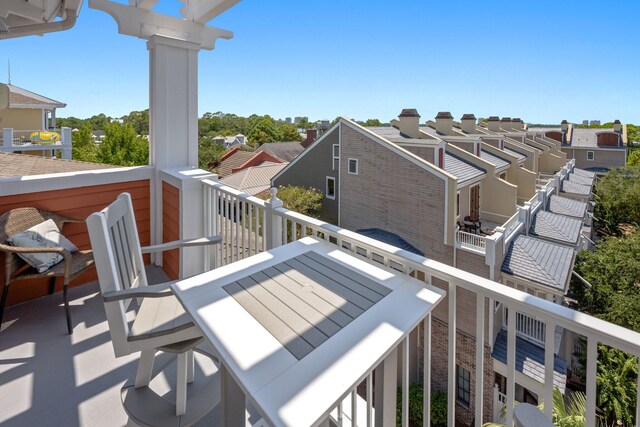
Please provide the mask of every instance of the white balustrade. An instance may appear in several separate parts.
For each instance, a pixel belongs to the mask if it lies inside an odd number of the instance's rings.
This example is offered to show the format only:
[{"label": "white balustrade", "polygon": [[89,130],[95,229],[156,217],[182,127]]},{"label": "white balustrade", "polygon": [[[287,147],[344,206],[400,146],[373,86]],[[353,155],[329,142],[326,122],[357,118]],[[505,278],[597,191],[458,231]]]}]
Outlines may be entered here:
[{"label": "white balustrade", "polygon": [[460,230],[456,231],[456,242],[458,247],[471,250],[477,252],[484,254],[486,250],[486,237],[471,233]]},{"label": "white balustrade", "polygon": [[[275,192],[268,203],[216,182],[204,180],[206,231],[219,233],[225,241],[215,258],[221,264],[233,262],[267,249],[266,236],[273,245],[285,244],[305,236],[315,236],[331,243],[342,250],[348,251],[431,284],[434,277],[446,283],[449,300],[448,320],[448,373],[438,372],[447,376],[450,385],[448,393],[448,418],[451,423],[455,419],[456,401],[455,374],[456,359],[452,355],[456,354],[456,312],[455,297],[458,287],[476,295],[478,312],[483,311],[486,303],[500,303],[508,310],[507,337],[507,385],[505,393],[497,396],[498,402],[506,402],[505,418],[507,425],[513,422],[513,410],[515,402],[516,353],[515,344],[518,330],[537,340],[545,349],[545,378],[544,391],[539,399],[551,402],[553,394],[553,362],[554,354],[553,335],[557,325],[587,338],[586,390],[587,400],[587,426],[592,427],[595,423],[597,344],[602,343],[640,357],[640,334],[495,282],[304,215],[279,207]],[[431,350],[431,316],[424,320],[425,336],[420,338],[424,346],[423,372],[430,372]],[[359,398],[354,390],[335,403],[334,413],[344,414],[344,409],[349,407],[352,414],[356,414]],[[484,384],[483,345],[476,345],[475,382]],[[367,392],[366,416],[358,417],[356,425],[374,425],[375,412],[372,407],[371,393]],[[482,402],[470,402],[475,409],[476,426],[480,426],[484,420],[492,418],[496,414],[484,414]],[[431,393],[431,375],[424,375],[424,407],[428,409]],[[521,225],[517,213],[504,224],[504,229],[518,229]],[[402,420],[406,423],[406,403],[402,402]],[[429,411],[424,413],[424,426],[430,425]],[[403,380],[403,397],[408,396],[408,384]],[[485,328],[477,327],[481,344]],[[407,364],[407,358],[402,356],[403,364]],[[545,405],[550,412],[552,405]],[[636,412],[640,415],[640,404]]]},{"label": "white balustrade", "polygon": [[[541,346],[544,346],[545,342],[545,323],[535,318],[524,313],[518,312],[516,315],[516,334],[521,337]],[[503,323],[503,327],[508,327],[508,310],[505,306],[503,317],[502,315]]]}]

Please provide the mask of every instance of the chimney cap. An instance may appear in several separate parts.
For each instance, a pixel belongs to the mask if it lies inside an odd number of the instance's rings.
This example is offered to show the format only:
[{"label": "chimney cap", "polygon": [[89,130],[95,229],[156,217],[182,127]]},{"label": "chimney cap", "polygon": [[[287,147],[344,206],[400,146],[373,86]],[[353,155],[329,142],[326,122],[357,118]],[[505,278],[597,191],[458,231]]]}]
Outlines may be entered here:
[{"label": "chimney cap", "polygon": [[621,121],[617,119],[612,123],[617,124],[621,124]]},{"label": "chimney cap", "polygon": [[476,118],[474,114],[464,114],[461,119],[462,120],[476,120]]},{"label": "chimney cap", "polygon": [[492,122],[495,121],[500,121],[500,118],[497,116],[490,116],[488,119],[488,121]]},{"label": "chimney cap", "polygon": [[512,121],[510,117],[504,117],[499,121],[504,122],[510,122]]},{"label": "chimney cap", "polygon": [[436,119],[453,119],[453,117],[450,112],[438,112],[437,116],[436,114]]},{"label": "chimney cap", "polygon": [[522,123],[523,121],[519,118],[514,118],[510,121],[517,123]]},{"label": "chimney cap", "polygon": [[568,122],[565,118],[565,120],[562,120],[561,124],[568,124]]},{"label": "chimney cap", "polygon": [[403,109],[399,115],[399,117],[417,117],[419,118],[420,116],[415,108],[406,108],[408,109]]}]

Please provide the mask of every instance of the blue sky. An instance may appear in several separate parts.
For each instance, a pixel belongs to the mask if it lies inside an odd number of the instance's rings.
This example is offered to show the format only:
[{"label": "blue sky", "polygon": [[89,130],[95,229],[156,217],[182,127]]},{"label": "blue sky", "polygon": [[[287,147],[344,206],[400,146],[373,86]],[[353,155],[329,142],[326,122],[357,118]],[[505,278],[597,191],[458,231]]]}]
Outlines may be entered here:
[{"label": "blue sky", "polygon": [[[520,117],[528,122],[549,123],[595,119],[638,123],[640,92],[640,34],[637,29],[640,1],[548,1],[524,2],[502,1],[340,1],[243,0],[209,24],[235,32],[232,40],[219,40],[215,51],[202,51],[199,56],[199,112],[220,111],[242,115],[269,114],[277,118],[302,115],[317,119],[342,115],[360,120],[375,117],[387,122],[407,107],[417,108],[424,119],[433,118],[438,111],[451,111],[456,118],[467,112],[483,118],[492,115]],[[0,41],[0,81],[7,82],[7,59],[11,61],[12,83],[67,103],[58,115],[84,117],[103,112],[114,117],[148,107],[148,54],[144,40],[118,34],[115,22],[109,15],[89,8],[86,0],[75,27],[65,32]],[[175,15],[181,3],[174,0],[161,0],[157,8]]]}]

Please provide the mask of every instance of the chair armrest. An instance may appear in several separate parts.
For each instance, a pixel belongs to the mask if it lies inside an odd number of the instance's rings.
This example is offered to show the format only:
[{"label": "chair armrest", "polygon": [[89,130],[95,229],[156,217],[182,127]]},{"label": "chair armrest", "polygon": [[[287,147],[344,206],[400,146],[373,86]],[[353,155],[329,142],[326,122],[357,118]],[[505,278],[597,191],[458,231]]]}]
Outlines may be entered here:
[{"label": "chair armrest", "polygon": [[6,252],[21,253],[58,253],[66,257],[72,255],[65,248],[61,247],[51,247],[41,248],[43,247],[35,248],[22,247],[0,244],[0,251]]},{"label": "chair armrest", "polygon": [[137,298],[158,298],[174,295],[169,286],[175,282],[167,282],[161,284],[138,287],[115,291],[105,292],[102,296],[103,302],[112,302],[122,300]]},{"label": "chair armrest", "polygon": [[161,252],[178,248],[184,247],[203,246],[217,244],[222,240],[220,236],[213,236],[207,237],[200,238],[179,240],[141,248],[141,251],[143,254],[148,253],[152,253]]}]

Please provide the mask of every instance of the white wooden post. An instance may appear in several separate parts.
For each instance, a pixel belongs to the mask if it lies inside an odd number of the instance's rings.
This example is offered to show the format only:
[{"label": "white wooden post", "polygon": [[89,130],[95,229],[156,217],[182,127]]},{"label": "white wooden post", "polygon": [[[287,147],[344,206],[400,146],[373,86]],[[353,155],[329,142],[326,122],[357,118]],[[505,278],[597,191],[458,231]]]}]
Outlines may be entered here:
[{"label": "white wooden post", "polygon": [[61,129],[62,147],[63,145],[62,152],[62,159],[72,159],[72,129],[68,127],[64,127]]},{"label": "white wooden post", "polygon": [[274,214],[274,210],[283,206],[283,201],[277,198],[277,189],[274,187],[270,189],[271,197],[265,204],[264,236],[266,239],[267,250],[269,250],[282,245],[282,218]]},{"label": "white wooden post", "polygon": [[1,146],[0,147],[0,151],[7,152],[12,152],[13,140],[13,128],[3,128],[3,141]]}]

